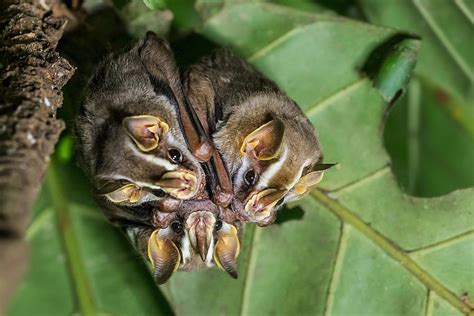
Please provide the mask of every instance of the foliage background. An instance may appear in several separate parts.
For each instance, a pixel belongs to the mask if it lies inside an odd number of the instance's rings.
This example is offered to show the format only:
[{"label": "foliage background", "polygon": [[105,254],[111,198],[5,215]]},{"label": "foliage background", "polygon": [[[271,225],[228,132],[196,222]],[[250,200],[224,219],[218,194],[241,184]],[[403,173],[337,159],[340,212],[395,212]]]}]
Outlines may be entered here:
[{"label": "foliage background", "polygon": [[[119,0],[112,1],[86,0],[83,5],[85,11],[78,26],[64,36],[60,50],[79,69],[65,90],[65,102],[60,114],[68,126],[59,143],[34,211],[35,216],[27,235],[31,243],[30,270],[11,303],[6,315],[29,315],[110,314],[114,315],[199,314],[244,314],[409,315],[457,315],[469,310],[462,300],[463,294],[474,295],[474,191],[468,188],[474,186],[474,53],[474,5],[471,1],[417,0],[308,1],[304,0],[251,1]],[[340,161],[341,168],[327,175],[321,187],[301,202],[282,211],[278,224],[264,229],[248,227],[239,264],[240,278],[235,282],[219,271],[192,274],[180,273],[158,291],[141,260],[118,231],[106,223],[91,199],[87,180],[75,164],[72,124],[87,78],[96,63],[104,54],[139,38],[148,28],[171,39],[181,69],[216,46],[226,46],[241,54],[279,84],[304,109],[319,131],[328,161]],[[418,53],[418,63],[409,84],[392,74],[414,59]],[[421,36],[422,42],[403,36],[395,44],[371,54],[395,35],[408,33]],[[362,75],[364,61],[376,59],[383,66],[366,69],[372,81]],[[386,115],[386,106],[400,88],[405,92]],[[410,55],[396,53],[397,44],[407,44]],[[402,74],[410,77],[410,64]]]}]

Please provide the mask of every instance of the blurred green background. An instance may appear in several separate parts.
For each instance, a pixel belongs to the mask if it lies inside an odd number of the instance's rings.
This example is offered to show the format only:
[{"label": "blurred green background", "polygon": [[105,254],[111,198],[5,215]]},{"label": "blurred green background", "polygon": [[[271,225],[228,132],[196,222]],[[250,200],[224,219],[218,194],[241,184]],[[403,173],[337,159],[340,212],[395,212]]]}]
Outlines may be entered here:
[{"label": "blurred green background", "polygon": [[[68,125],[59,142],[34,211],[34,218],[27,236],[31,243],[30,271],[18,288],[6,315],[147,315],[166,314],[195,315],[287,315],[457,315],[469,310],[462,300],[463,294],[474,295],[474,190],[468,189],[474,185],[474,2],[467,0],[319,0],[236,1],[136,0],[85,0],[77,13],[78,25],[66,33],[60,43],[59,52],[79,68],[64,90],[64,103],[59,115]],[[91,198],[88,181],[75,164],[73,122],[89,76],[95,65],[104,55],[141,37],[148,29],[170,39],[181,70],[218,46],[228,47],[245,57],[281,86],[306,112],[319,131],[327,160],[341,162],[341,169],[327,175],[321,186],[328,194],[318,191],[302,201],[283,210],[277,224],[265,229],[247,228],[239,262],[240,279],[234,282],[216,270],[195,274],[179,273],[165,286],[156,288],[144,264],[119,231],[106,223]],[[418,43],[408,57],[396,50],[409,41]],[[396,81],[395,74],[402,63],[409,63],[403,81]],[[410,67],[417,56],[417,64],[413,74]],[[374,59],[380,67],[369,67]],[[296,219],[292,214],[305,212]]]}]

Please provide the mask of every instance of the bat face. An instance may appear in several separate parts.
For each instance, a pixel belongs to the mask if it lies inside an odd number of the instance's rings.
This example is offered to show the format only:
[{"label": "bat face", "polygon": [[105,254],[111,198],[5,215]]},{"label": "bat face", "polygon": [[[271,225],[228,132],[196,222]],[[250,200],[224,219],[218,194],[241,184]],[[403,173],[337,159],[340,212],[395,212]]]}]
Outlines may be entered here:
[{"label": "bat face", "polygon": [[185,271],[200,271],[216,265],[223,270],[229,273],[232,277],[237,278],[236,260],[240,250],[240,223],[229,223],[221,218],[222,210],[216,213],[217,207],[208,200],[203,201],[193,201],[185,202],[177,212],[167,214],[166,225],[160,228],[136,225],[128,225],[124,228],[131,242],[142,256],[149,262],[152,273],[157,284],[164,284],[176,270]]},{"label": "bat face", "polygon": [[[322,175],[318,170],[318,174],[312,171],[314,167],[321,158],[319,147],[316,139],[311,129],[305,130],[305,137],[301,137],[302,133],[298,130],[300,126],[296,128],[285,121],[274,117],[270,121],[260,121],[258,127],[252,130],[252,122],[248,122],[247,136],[238,138],[241,147],[237,150],[238,156],[228,151],[222,151],[224,160],[233,162],[235,169],[233,173],[233,185],[235,198],[233,202],[233,207],[243,213],[248,221],[256,222],[262,226],[270,224],[275,220],[277,207],[304,194],[309,187],[317,183]],[[233,122],[229,122],[226,126],[214,135],[214,140],[219,148],[234,127]],[[258,105],[262,106],[264,104],[261,99]],[[238,124],[242,126],[242,120]]]},{"label": "bat face", "polygon": [[[154,198],[146,194],[153,191],[159,195],[162,191],[177,199],[188,199],[194,197],[204,186],[204,175],[199,163],[188,150],[186,143],[179,130],[176,119],[165,113],[159,113],[155,110],[152,115],[135,113],[122,119],[120,124],[111,121],[103,135],[100,155],[97,160],[95,177],[100,193],[105,195],[112,202],[120,203],[125,202],[129,203],[144,202]],[[146,103],[157,108],[166,108],[164,103],[155,102],[151,100],[143,101],[138,98],[136,105]],[[171,124],[163,123],[165,120]]]},{"label": "bat face", "polygon": [[290,99],[271,81],[241,59],[227,52],[221,52],[205,58],[188,71],[185,86],[186,94],[194,107],[207,118],[207,124],[213,127],[213,142],[221,154],[233,181],[233,198],[232,208],[241,214],[244,220],[254,222],[262,226],[268,225],[274,221],[278,206],[288,201],[302,196],[307,190],[321,180],[324,169],[330,166],[321,164],[322,154],[313,126],[295,103]]},{"label": "bat face", "polygon": [[79,141],[79,154],[82,164],[93,180],[98,196],[124,210],[129,207],[139,207],[146,203],[154,205],[165,196],[181,200],[193,198],[203,190],[205,181],[204,173],[199,163],[189,150],[181,129],[178,111],[178,104],[183,98],[177,69],[167,43],[149,34],[145,39],[128,51],[111,56],[101,64],[90,81],[84,102],[77,120],[76,128]]}]

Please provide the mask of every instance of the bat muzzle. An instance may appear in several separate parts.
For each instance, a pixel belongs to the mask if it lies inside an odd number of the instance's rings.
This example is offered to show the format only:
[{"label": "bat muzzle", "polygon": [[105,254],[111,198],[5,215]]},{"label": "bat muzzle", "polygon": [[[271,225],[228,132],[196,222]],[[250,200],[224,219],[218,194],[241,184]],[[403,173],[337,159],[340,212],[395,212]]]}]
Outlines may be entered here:
[{"label": "bat muzzle", "polygon": [[176,198],[181,199],[189,199],[193,197],[197,192],[199,187],[197,178],[195,174],[191,172],[187,171],[171,171],[164,174],[159,181],[156,182],[156,185],[160,186],[165,192]]},{"label": "bat muzzle", "polygon": [[245,205],[245,210],[248,215],[252,220],[257,221],[261,221],[271,216],[277,203],[281,199],[286,195],[287,191],[270,188],[259,192],[254,192],[250,197]]},{"label": "bat muzzle", "polygon": [[216,221],[216,219],[213,213],[206,211],[198,211],[190,214],[186,222],[185,228],[188,232],[189,239],[192,247],[197,251],[204,262],[208,256],[209,250],[213,242],[213,233]]}]

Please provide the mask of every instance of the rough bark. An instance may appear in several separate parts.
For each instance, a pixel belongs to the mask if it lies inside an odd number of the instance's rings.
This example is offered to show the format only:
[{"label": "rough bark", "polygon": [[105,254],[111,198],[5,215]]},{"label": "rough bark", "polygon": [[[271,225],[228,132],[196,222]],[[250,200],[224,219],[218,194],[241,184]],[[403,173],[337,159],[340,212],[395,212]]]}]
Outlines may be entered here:
[{"label": "rough bark", "polygon": [[55,14],[55,9],[60,5],[58,0],[0,0],[0,175],[0,314],[15,286],[25,269],[27,260],[26,243],[22,237],[31,218],[30,211],[40,187],[48,164],[49,157],[52,152],[61,132],[64,128],[64,123],[56,118],[56,111],[63,103],[61,88],[67,82],[74,72],[74,68],[55,51],[58,42],[62,35],[66,22]]}]

